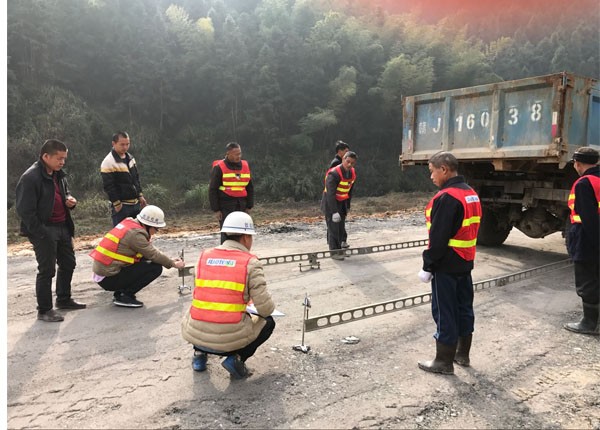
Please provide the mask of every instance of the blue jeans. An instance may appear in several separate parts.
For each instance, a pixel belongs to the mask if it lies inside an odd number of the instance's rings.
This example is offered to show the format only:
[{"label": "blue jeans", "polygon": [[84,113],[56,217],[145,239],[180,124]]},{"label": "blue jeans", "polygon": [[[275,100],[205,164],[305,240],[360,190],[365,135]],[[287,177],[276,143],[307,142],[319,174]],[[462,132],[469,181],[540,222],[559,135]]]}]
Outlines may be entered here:
[{"label": "blue jeans", "polygon": [[456,344],[459,336],[468,336],[474,331],[473,288],[471,273],[455,274],[451,274],[440,272],[435,272],[431,282],[432,290],[432,312],[433,318],[436,323],[437,328],[434,338],[442,343],[450,345]]}]

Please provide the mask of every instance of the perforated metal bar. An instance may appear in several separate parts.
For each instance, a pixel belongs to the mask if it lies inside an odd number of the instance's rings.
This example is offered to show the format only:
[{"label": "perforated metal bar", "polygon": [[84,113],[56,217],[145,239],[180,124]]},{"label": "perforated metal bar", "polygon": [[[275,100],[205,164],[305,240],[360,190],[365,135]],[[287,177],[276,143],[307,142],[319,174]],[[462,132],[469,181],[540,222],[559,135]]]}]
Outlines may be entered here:
[{"label": "perforated metal bar", "polygon": [[[410,248],[424,246],[428,245],[428,239],[422,239],[424,240],[419,240],[404,242],[353,248],[348,248],[341,251],[347,256],[356,255],[361,255]],[[318,259],[331,258],[331,253],[330,249],[325,251],[321,251],[309,253],[302,253],[259,258],[265,265],[269,265],[291,263],[314,262]]]},{"label": "perforated metal bar", "polygon": [[[418,295],[411,296],[363,306],[341,311],[312,317],[305,320],[304,324],[306,332],[314,331],[359,320],[389,313],[423,305],[431,302],[431,293],[426,293]],[[493,287],[502,286],[515,282],[546,272],[559,269],[572,265],[571,259],[567,259],[552,263],[540,266],[530,269],[495,278],[474,283],[474,290],[477,291]]]}]

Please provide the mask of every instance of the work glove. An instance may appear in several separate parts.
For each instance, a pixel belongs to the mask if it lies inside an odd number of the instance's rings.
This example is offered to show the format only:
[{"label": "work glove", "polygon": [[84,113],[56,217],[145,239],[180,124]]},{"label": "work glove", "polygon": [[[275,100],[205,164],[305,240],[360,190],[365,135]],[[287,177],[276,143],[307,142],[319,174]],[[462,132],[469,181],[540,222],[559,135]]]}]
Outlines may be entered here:
[{"label": "work glove", "polygon": [[421,282],[426,283],[430,282],[433,277],[433,274],[430,272],[425,271],[422,269],[421,269],[418,274],[418,276],[421,281]]},{"label": "work glove", "polygon": [[335,223],[339,223],[341,221],[341,217],[339,213],[334,213],[332,216],[332,221]]}]

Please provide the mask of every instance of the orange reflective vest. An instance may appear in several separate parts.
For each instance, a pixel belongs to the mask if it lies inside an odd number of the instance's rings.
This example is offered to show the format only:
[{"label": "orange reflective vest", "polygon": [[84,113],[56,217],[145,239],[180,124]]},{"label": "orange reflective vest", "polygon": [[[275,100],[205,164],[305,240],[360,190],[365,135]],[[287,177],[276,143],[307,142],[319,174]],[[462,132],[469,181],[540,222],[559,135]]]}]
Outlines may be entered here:
[{"label": "orange reflective vest", "polygon": [[126,218],[118,224],[103,237],[99,244],[90,254],[93,259],[107,266],[116,260],[131,264],[138,263],[143,255],[138,253],[134,256],[124,255],[117,252],[119,243],[126,233],[132,229],[141,229],[145,228],[131,218]]},{"label": "orange reflective vest", "polygon": [[196,273],[192,304],[190,308],[190,312],[192,319],[201,321],[224,324],[234,324],[240,322],[246,309],[246,303],[244,299],[244,292],[246,285],[248,261],[255,255],[237,250],[211,249],[205,251],[200,255]]},{"label": "orange reflective vest", "polygon": [[346,200],[350,198],[349,194],[352,187],[356,179],[356,173],[354,168],[351,169],[351,179],[345,179],[342,170],[342,166],[338,165],[328,170],[325,176],[325,187],[324,191],[326,192],[326,181],[328,176],[331,172],[336,171],[340,177],[340,181],[337,186],[336,191],[336,197],[335,195],[337,201],[342,201]]},{"label": "orange reflective vest", "polygon": [[582,179],[587,178],[589,181],[594,191],[595,196],[598,203],[598,212],[600,215],[600,177],[593,175],[584,175],[577,179],[574,183],[570,192],[568,199],[568,206],[571,212],[570,215],[570,219],[572,224],[581,223],[581,219],[579,215],[575,212],[575,187]]},{"label": "orange reflective vest", "polygon": [[243,160],[241,161],[242,165],[242,170],[232,170],[228,168],[224,160],[217,160],[213,162],[213,167],[217,165],[219,166],[222,172],[222,184],[219,188],[219,190],[232,197],[246,197],[247,195],[246,187],[251,179],[250,169],[247,161]]},{"label": "orange reflective vest", "polygon": [[482,210],[479,198],[475,191],[471,189],[466,190],[452,187],[439,191],[431,200],[426,207],[425,214],[428,232],[431,226],[431,211],[435,200],[445,193],[447,193],[461,202],[464,210],[464,218],[461,226],[455,235],[449,240],[448,245],[462,258],[467,261],[473,261],[475,258],[477,236],[481,219]]}]

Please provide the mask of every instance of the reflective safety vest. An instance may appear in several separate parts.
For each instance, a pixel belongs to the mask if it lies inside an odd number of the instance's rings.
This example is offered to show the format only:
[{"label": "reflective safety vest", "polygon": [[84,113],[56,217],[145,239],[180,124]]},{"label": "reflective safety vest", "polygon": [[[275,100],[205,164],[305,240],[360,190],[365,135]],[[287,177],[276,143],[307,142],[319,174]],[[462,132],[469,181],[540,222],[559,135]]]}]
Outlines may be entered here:
[{"label": "reflective safety vest", "polygon": [[467,261],[473,261],[475,258],[477,236],[481,219],[482,210],[479,198],[475,191],[471,189],[466,190],[452,187],[439,191],[431,200],[426,207],[425,212],[428,233],[431,226],[431,211],[435,200],[445,193],[447,193],[461,202],[464,210],[464,218],[461,226],[455,235],[449,240],[448,245],[462,258]]},{"label": "reflective safety vest", "polygon": [[328,170],[325,176],[325,187],[324,192],[326,192],[326,181],[328,176],[331,172],[336,171],[340,177],[340,181],[337,186],[336,191],[336,197],[335,195],[337,201],[343,201],[349,199],[349,193],[353,185],[356,180],[356,173],[354,168],[351,168],[351,179],[346,179],[344,178],[341,164]]},{"label": "reflective safety vest", "polygon": [[241,162],[242,166],[242,170],[232,170],[228,168],[224,160],[217,160],[213,162],[213,167],[217,165],[219,166],[222,172],[222,184],[219,188],[219,190],[232,197],[246,197],[247,195],[246,187],[251,179],[250,169],[247,161],[243,160]]},{"label": "reflective safety vest", "polygon": [[125,218],[104,236],[97,247],[89,255],[95,260],[107,266],[111,264],[115,260],[124,262],[129,264],[133,264],[139,262],[143,254],[137,253],[133,256],[120,254],[117,252],[120,241],[125,235],[129,231],[133,229],[141,229],[145,228],[131,218]]},{"label": "reflective safety vest", "polygon": [[248,261],[255,256],[238,250],[210,249],[201,253],[197,266],[192,304],[190,308],[191,319],[208,322],[226,324],[234,324],[240,322],[246,309],[246,303],[244,299],[244,292],[246,285]]},{"label": "reflective safety vest", "polygon": [[577,179],[574,183],[570,192],[568,199],[568,206],[571,211],[570,215],[570,219],[572,224],[581,223],[581,219],[579,215],[575,212],[575,187],[582,179],[587,178],[592,186],[596,199],[598,203],[598,212],[600,215],[600,177],[593,175],[584,175]]}]

